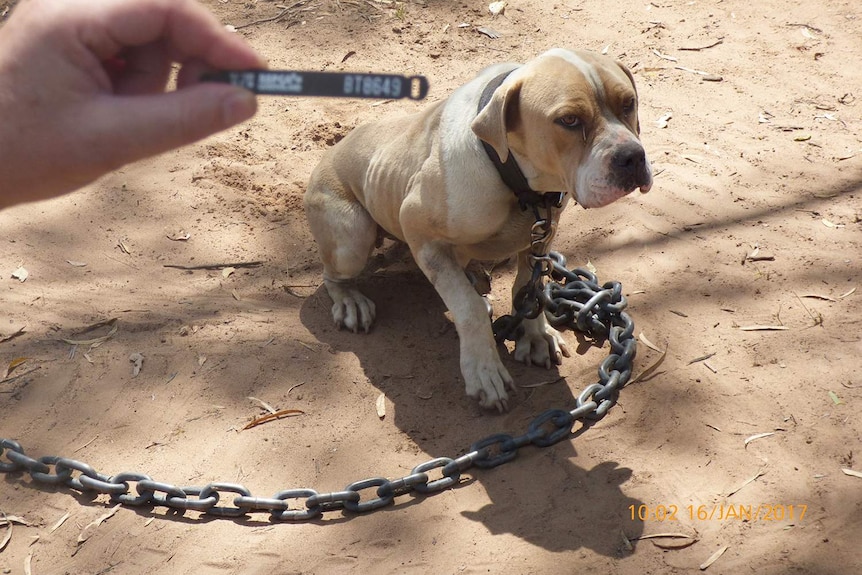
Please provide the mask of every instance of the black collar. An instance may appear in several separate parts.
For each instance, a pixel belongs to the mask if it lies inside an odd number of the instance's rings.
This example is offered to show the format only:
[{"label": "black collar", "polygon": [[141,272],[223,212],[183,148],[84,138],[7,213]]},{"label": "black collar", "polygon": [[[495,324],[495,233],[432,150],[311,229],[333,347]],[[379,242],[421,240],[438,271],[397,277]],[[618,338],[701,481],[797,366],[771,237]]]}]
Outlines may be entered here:
[{"label": "black collar", "polygon": [[[494,164],[502,180],[515,194],[522,210],[540,205],[553,205],[561,208],[565,192],[538,192],[532,189],[514,157],[510,152],[506,162],[502,162],[494,148],[484,140],[480,140],[488,156]],[[477,113],[481,111],[489,102],[494,92],[514,70],[500,74],[485,86],[479,101]]]}]

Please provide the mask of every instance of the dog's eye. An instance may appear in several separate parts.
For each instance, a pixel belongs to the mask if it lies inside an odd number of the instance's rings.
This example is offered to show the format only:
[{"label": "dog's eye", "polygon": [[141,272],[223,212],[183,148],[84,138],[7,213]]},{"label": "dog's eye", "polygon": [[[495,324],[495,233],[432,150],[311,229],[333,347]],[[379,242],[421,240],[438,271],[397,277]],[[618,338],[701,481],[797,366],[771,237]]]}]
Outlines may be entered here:
[{"label": "dog's eye", "polygon": [[623,106],[623,110],[624,114],[628,115],[634,112],[636,104],[636,99],[633,97],[625,101]]},{"label": "dog's eye", "polygon": [[582,123],[579,117],[573,114],[567,114],[557,119],[557,123],[566,128],[572,129],[580,127]]}]

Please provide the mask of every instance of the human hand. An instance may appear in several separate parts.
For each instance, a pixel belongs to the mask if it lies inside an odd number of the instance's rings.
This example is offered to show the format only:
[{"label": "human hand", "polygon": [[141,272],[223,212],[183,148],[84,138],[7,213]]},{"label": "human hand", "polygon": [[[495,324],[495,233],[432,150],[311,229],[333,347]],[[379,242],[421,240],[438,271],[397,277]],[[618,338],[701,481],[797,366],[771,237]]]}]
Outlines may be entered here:
[{"label": "human hand", "polygon": [[[191,0],[22,0],[0,30],[0,161],[0,207],[55,196],[81,186],[127,163],[187,144],[250,118],[256,111],[256,98],[248,91],[230,85],[198,82],[202,73],[210,70],[260,68],[266,64],[240,37],[227,31],[204,7]],[[174,64],[180,65],[176,91],[164,92]]]}]

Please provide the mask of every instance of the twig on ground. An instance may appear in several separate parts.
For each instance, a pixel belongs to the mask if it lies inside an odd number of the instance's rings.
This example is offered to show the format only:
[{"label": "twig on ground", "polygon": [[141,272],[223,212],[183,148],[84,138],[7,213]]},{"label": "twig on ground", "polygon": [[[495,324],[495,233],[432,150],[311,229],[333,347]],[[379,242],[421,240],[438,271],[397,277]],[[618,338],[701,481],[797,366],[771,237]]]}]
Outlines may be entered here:
[{"label": "twig on ground", "polygon": [[274,16],[250,22],[245,24],[234,26],[234,29],[238,30],[261,24],[265,23],[278,21],[288,14],[292,10],[308,2],[310,0],[301,0],[291,5],[284,7],[280,13]]},{"label": "twig on ground", "polygon": [[682,51],[700,51],[712,48],[723,43],[723,38],[719,38],[719,39],[712,43],[711,44],[699,47],[679,47],[678,49]]},{"label": "twig on ground", "polygon": [[168,264],[164,264],[163,267],[185,270],[212,270],[221,269],[229,267],[240,268],[245,268],[258,267],[263,265],[266,261],[251,261],[249,262],[223,263],[194,265]]}]

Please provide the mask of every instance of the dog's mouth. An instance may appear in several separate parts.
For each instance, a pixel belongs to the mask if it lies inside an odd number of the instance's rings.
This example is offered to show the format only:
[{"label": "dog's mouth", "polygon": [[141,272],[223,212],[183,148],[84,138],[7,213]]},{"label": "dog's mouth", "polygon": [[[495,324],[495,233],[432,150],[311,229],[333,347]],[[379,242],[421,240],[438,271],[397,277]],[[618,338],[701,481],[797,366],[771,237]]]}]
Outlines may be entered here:
[{"label": "dog's mouth", "polygon": [[610,181],[596,180],[585,182],[585,186],[578,188],[571,196],[577,199],[577,203],[585,208],[594,208],[603,207],[637,190],[644,194],[651,190],[653,183],[652,174],[647,170],[642,176],[635,180],[629,180],[622,185],[617,181]]}]

